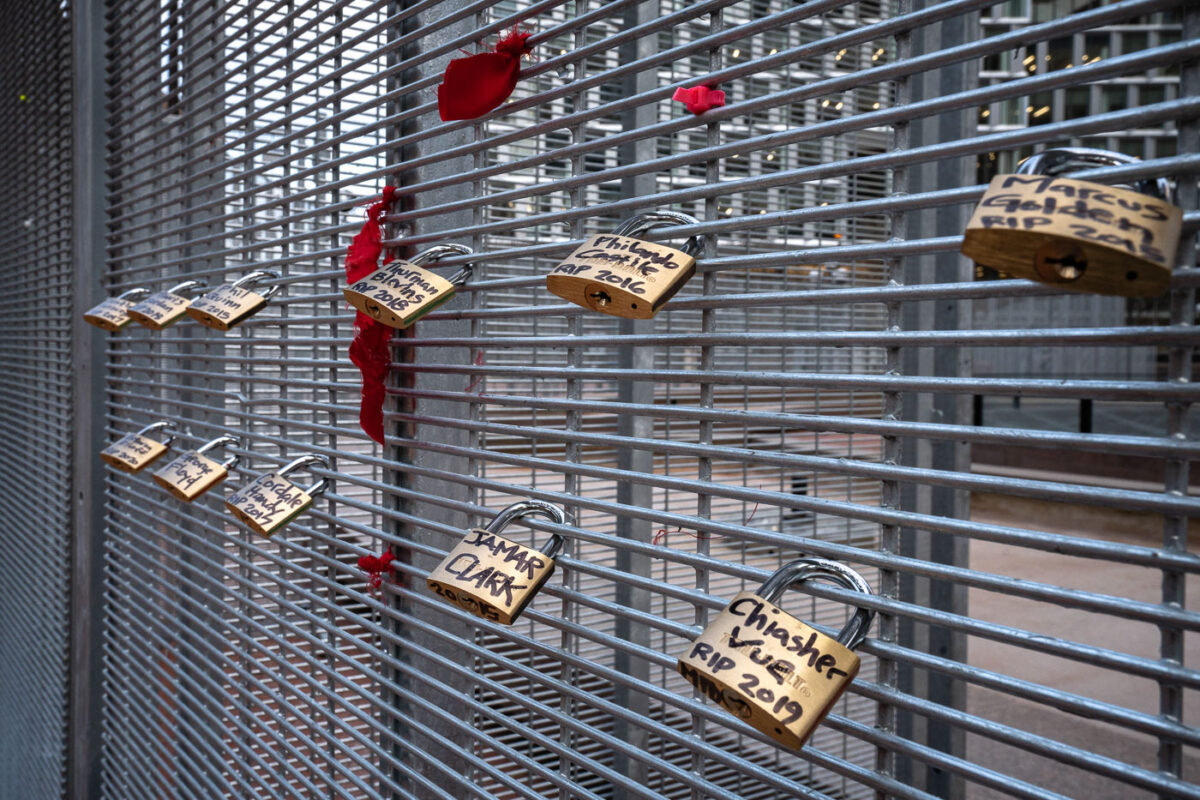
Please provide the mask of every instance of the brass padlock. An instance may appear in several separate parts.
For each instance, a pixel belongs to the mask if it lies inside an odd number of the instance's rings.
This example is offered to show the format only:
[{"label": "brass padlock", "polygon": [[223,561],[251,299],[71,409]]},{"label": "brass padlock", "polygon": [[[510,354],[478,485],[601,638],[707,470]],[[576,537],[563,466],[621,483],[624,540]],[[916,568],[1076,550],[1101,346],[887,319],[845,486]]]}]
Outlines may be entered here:
[{"label": "brass padlock", "polygon": [[429,248],[408,261],[395,261],[344,289],[345,299],[358,310],[387,326],[399,329],[406,328],[453,297],[457,288],[465,284],[472,274],[472,264],[467,264],[453,277],[448,280],[422,267],[447,255],[467,255],[473,252],[471,248],[458,244],[446,244]]},{"label": "brass padlock", "polygon": [[1170,203],[1170,187],[1165,179],[1146,180],[1121,188],[1061,177],[1077,170],[1136,162],[1140,159],[1108,151],[1085,148],[1062,148],[1045,151],[1022,161],[1015,174],[994,177],[967,226],[961,252],[979,263],[1016,277],[1031,279],[1076,291],[1125,296],[1158,296],[1168,289],[1182,225],[1182,210]]},{"label": "brass padlock", "polygon": [[187,452],[175,459],[153,475],[154,481],[167,490],[178,499],[187,502],[191,502],[225,479],[229,473],[239,462],[239,456],[235,454],[222,463],[218,463],[206,457],[205,453],[227,444],[238,444],[240,440],[236,437],[225,435],[212,440],[196,450]]},{"label": "brass padlock", "polygon": [[306,489],[300,489],[286,477],[296,470],[308,465],[319,464],[328,469],[330,463],[326,457],[314,454],[308,454],[295,459],[276,472],[263,475],[225,498],[225,504],[239,520],[261,535],[269,537],[311,506],[316,496],[324,492],[328,486],[329,480],[323,476]]},{"label": "brass padlock", "polygon": [[548,544],[540,552],[500,536],[499,532],[512,522],[530,515],[544,516],[559,524],[566,523],[566,513],[556,506],[532,499],[513,504],[501,511],[485,529],[471,529],[428,576],[427,584],[435,594],[473,614],[506,625],[513,623],[555,570],[555,557],[564,541],[560,535],[552,535]]},{"label": "brass padlock", "polygon": [[206,326],[223,331],[227,331],[244,321],[262,309],[281,288],[281,284],[273,284],[265,292],[259,293],[244,287],[256,285],[266,279],[280,279],[280,273],[273,270],[255,270],[232,283],[219,286],[192,301],[185,313]]},{"label": "brass padlock", "polygon": [[174,439],[173,431],[164,441],[156,441],[148,436],[150,432],[169,429],[172,423],[165,421],[159,421],[146,426],[135,433],[128,434],[100,452],[101,459],[111,466],[129,473],[136,473],[147,467],[166,453]]},{"label": "brass padlock", "polygon": [[860,574],[836,562],[815,558],[803,558],[785,564],[763,583],[757,593],[742,592],[709,624],[678,661],[678,670],[699,692],[782,745],[798,751],[857,674],[860,660],[852,651],[865,638],[875,612],[859,607],[835,639],[796,619],[775,605],[788,587],[821,577],[865,594],[872,594],[869,586]]},{"label": "brass padlock", "polygon": [[133,305],[128,311],[129,317],[146,327],[156,330],[163,330],[184,317],[192,299],[184,296],[182,292],[205,287],[205,282],[196,280],[187,280],[174,286],[169,290],[155,293]]},{"label": "brass padlock", "polygon": [[698,224],[698,220],[685,214],[668,211],[659,211],[635,216],[625,221],[611,234],[593,235],[546,277],[547,290],[559,297],[594,311],[626,318],[649,319],[695,274],[695,257],[701,253],[703,237],[693,236],[680,250],[634,238],[638,234],[656,227]]},{"label": "brass padlock", "polygon": [[131,322],[129,311],[135,304],[136,300],[150,294],[149,290],[142,288],[135,288],[126,291],[115,297],[110,297],[98,305],[90,309],[83,314],[83,319],[89,323],[108,331],[113,332],[120,330]]}]

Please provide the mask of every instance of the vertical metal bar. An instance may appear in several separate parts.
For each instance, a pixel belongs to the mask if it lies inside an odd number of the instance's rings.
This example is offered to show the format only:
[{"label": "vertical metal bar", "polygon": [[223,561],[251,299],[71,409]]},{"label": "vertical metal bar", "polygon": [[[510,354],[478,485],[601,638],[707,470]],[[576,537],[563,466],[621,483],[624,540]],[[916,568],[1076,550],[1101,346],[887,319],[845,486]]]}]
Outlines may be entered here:
[{"label": "vertical metal bar", "polygon": [[[1171,323],[1173,327],[1194,325],[1196,296],[1193,288],[1175,288],[1170,295]],[[1187,551],[1189,519],[1183,516],[1164,515],[1163,547],[1166,552],[1182,553]],[[1183,717],[1183,689],[1175,682],[1159,681],[1159,714],[1164,718],[1178,723]],[[1163,569],[1161,581],[1162,605],[1175,608],[1184,607],[1186,600],[1186,576],[1177,570]],[[1158,742],[1158,770],[1178,778],[1183,768],[1183,746],[1178,740],[1160,736]],[[1183,459],[1168,459],[1165,465],[1164,488],[1167,493],[1181,496],[1189,493],[1190,461]],[[1183,383],[1192,380],[1194,351],[1192,347],[1172,347],[1169,352],[1167,381]],[[1167,662],[1183,663],[1185,648],[1185,633],[1177,627],[1160,626],[1160,657]],[[1167,436],[1180,439],[1187,439],[1189,405],[1185,403],[1167,403]],[[1179,123],[1178,153],[1200,153],[1200,122],[1190,119]],[[1200,207],[1200,193],[1195,174],[1182,176],[1178,182],[1178,205],[1188,212]],[[1194,59],[1182,65],[1180,93],[1184,97],[1200,95],[1200,60]],[[1181,239],[1176,269],[1193,270],[1197,267],[1197,235],[1194,230]],[[1195,3],[1183,3],[1183,38],[1200,39],[1200,7]]]},{"label": "vertical metal bar", "polygon": [[65,797],[75,800],[98,797],[101,783],[103,580],[105,526],[102,522],[103,472],[96,468],[96,454],[102,447],[104,432],[104,335],[80,321],[80,315],[103,294],[105,140],[103,110],[106,68],[104,40],[104,3],[100,0],[79,0],[71,4],[74,115],[73,119],[72,220],[74,269],[71,288],[72,350],[73,355],[71,485],[71,557],[70,676]]}]

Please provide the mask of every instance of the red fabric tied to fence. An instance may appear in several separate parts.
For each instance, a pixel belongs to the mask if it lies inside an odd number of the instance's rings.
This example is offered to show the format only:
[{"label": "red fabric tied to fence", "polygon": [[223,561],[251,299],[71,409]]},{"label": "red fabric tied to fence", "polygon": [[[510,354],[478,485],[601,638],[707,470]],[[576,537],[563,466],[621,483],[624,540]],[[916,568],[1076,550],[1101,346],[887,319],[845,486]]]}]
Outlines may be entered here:
[{"label": "red fabric tied to fence", "polygon": [[[393,330],[361,312],[356,312],[353,340],[349,349],[350,360],[359,368],[362,375],[362,394],[360,408],[360,426],[375,442],[384,443],[383,406],[386,393],[386,381],[391,355],[389,344]],[[352,284],[379,269],[379,258],[383,250],[380,218],[391,202],[395,192],[395,186],[385,186],[381,199],[367,210],[367,221],[348,247],[345,265],[348,284]],[[390,257],[382,263],[389,263]]]},{"label": "red fabric tied to fence", "polygon": [[526,41],[532,34],[514,29],[498,42],[494,51],[451,60],[444,73],[443,82],[438,88],[439,113],[443,121],[475,119],[500,106],[511,94],[518,78],[521,57],[532,50]]}]

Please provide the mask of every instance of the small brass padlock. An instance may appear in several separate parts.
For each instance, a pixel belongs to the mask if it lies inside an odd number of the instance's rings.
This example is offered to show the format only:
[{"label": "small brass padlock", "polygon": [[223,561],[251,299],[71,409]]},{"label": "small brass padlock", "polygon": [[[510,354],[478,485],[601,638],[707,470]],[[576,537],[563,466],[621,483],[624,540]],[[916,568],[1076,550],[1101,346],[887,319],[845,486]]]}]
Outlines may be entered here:
[{"label": "small brass padlock", "polygon": [[784,746],[799,750],[858,673],[860,659],[851,651],[865,638],[875,612],[859,607],[835,639],[794,618],[775,605],[787,588],[820,577],[868,595],[872,593],[863,576],[839,563],[819,558],[805,558],[786,563],[763,583],[757,593],[742,592],[711,622],[678,661],[679,672],[702,694]]},{"label": "small brass padlock", "polygon": [[187,502],[191,502],[225,479],[229,473],[239,462],[239,456],[235,454],[222,463],[218,463],[206,457],[205,453],[227,444],[238,444],[240,440],[236,437],[225,435],[212,440],[196,450],[187,452],[175,459],[152,476],[154,480],[178,499]]},{"label": "small brass padlock", "polygon": [[427,584],[435,594],[473,614],[506,625],[513,623],[555,570],[555,556],[563,544],[562,536],[555,534],[540,552],[500,536],[499,532],[512,522],[530,515],[544,516],[559,524],[567,522],[564,510],[550,504],[530,499],[513,504],[501,511],[485,529],[471,529],[428,576]]},{"label": "small brass padlock", "polygon": [[994,177],[967,226],[961,252],[979,263],[1016,277],[1031,279],[1076,291],[1125,296],[1158,296],[1168,289],[1182,225],[1182,210],[1170,203],[1170,187],[1165,179],[1141,181],[1123,189],[1059,176],[1080,170],[1135,162],[1140,159],[1114,152],[1084,148],[1063,148],[1044,151],[1022,161],[1015,174]]},{"label": "small brass padlock", "polygon": [[206,326],[223,331],[227,331],[257,313],[281,289],[281,284],[273,284],[265,292],[259,293],[244,287],[255,285],[267,279],[280,279],[280,273],[273,270],[255,270],[232,283],[219,286],[192,301],[185,313]]},{"label": "small brass padlock", "polygon": [[101,459],[111,466],[129,473],[136,473],[147,467],[166,453],[174,439],[173,431],[165,440],[160,442],[149,437],[150,432],[169,429],[172,423],[165,421],[159,421],[146,426],[137,432],[125,436],[100,452]]},{"label": "small brass padlock", "polygon": [[294,471],[308,465],[319,464],[328,469],[330,463],[326,457],[314,454],[308,454],[295,459],[276,472],[263,475],[225,498],[225,504],[239,520],[261,535],[269,537],[311,506],[316,496],[324,492],[328,486],[329,480],[323,477],[307,488],[303,490],[286,478]]},{"label": "small brass padlock", "polygon": [[387,326],[399,329],[406,328],[453,297],[457,288],[465,284],[472,274],[472,264],[466,264],[458,273],[448,280],[422,267],[447,255],[467,255],[473,252],[471,248],[457,243],[432,247],[418,254],[410,261],[395,261],[344,289],[345,299],[358,310]]},{"label": "small brass padlock", "polygon": [[150,294],[149,290],[142,288],[135,288],[126,291],[115,297],[110,297],[98,305],[90,309],[83,314],[83,319],[89,323],[110,332],[118,331],[127,325],[132,321],[129,312],[137,300]]},{"label": "small brass padlock", "polygon": [[667,210],[634,216],[622,223],[613,233],[592,236],[547,276],[546,285],[550,292],[566,300],[594,311],[626,318],[649,319],[695,274],[695,258],[702,249],[702,237],[694,236],[680,250],[634,238],[638,234],[656,227],[697,224],[699,220],[684,214]]},{"label": "small brass padlock", "polygon": [[165,291],[155,293],[137,303],[128,310],[129,317],[146,327],[156,330],[163,330],[184,317],[192,299],[183,295],[182,292],[206,287],[205,281],[189,280],[180,283]]}]

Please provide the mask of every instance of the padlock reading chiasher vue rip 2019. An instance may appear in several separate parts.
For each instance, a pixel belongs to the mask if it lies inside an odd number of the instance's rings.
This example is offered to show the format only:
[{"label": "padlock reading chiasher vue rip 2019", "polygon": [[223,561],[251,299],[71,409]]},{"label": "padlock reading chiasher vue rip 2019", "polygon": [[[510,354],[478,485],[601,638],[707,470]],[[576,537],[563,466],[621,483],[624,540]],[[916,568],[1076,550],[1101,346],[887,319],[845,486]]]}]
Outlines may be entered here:
[{"label": "padlock reading chiasher vue rip 2019", "polygon": [[700,254],[703,236],[692,236],[680,250],[632,237],[656,227],[698,224],[698,219],[669,210],[638,215],[623,222],[612,233],[592,236],[546,277],[547,290],[566,300],[594,311],[625,318],[649,319],[678,292],[696,271],[695,257]]},{"label": "padlock reading chiasher vue rip 2019", "polygon": [[513,504],[501,511],[485,529],[471,529],[428,576],[427,585],[438,596],[480,617],[506,625],[513,623],[555,570],[554,557],[562,546],[563,538],[555,534],[540,552],[498,535],[511,522],[532,515],[544,516],[559,524],[565,524],[567,518],[563,510],[550,504],[530,499]]},{"label": "padlock reading chiasher vue rip 2019", "polygon": [[1026,278],[1076,291],[1123,296],[1157,296],[1167,292],[1181,232],[1182,210],[1170,203],[1170,187],[1165,179],[1140,181],[1128,189],[1061,177],[1082,169],[1129,164],[1139,160],[1119,153],[1085,148],[1058,148],[1034,155],[1021,163],[1016,173],[994,177],[967,225],[961,252],[980,264],[1019,278]]},{"label": "padlock reading chiasher vue rip 2019", "polygon": [[[165,421],[159,421],[146,426],[135,433],[130,433],[100,452],[101,459],[111,466],[125,472],[136,473],[146,468],[166,453],[174,439],[174,434],[168,430],[172,423]],[[149,437],[149,433],[162,430],[169,433],[166,439],[160,442]]]},{"label": "padlock reading chiasher vue rip 2019", "polygon": [[225,498],[225,505],[239,520],[261,535],[268,537],[286,525],[310,507],[316,497],[327,489],[329,481],[323,476],[306,489],[302,489],[288,479],[288,475],[302,467],[319,464],[328,469],[329,461],[324,455],[308,454],[295,459],[277,471],[260,477]]},{"label": "padlock reading chiasher vue rip 2019", "polygon": [[836,638],[828,636],[783,611],[776,604],[788,588],[820,577],[869,596],[872,590],[860,574],[839,563],[819,558],[802,558],[784,565],[765,581],[756,593],[744,592],[735,597],[678,660],[678,671],[701,693],[780,744],[798,751],[858,673],[860,659],[852,650],[865,638],[875,612],[859,607]]},{"label": "padlock reading chiasher vue rip 2019", "polygon": [[234,468],[239,462],[239,456],[235,454],[222,463],[218,463],[208,458],[205,454],[216,448],[229,444],[239,444],[239,438],[226,435],[216,438],[193,451],[188,451],[172,461],[153,475],[153,480],[178,499],[187,502],[192,502],[227,477],[230,469]]},{"label": "padlock reading chiasher vue rip 2019", "polygon": [[377,321],[392,328],[405,329],[453,297],[457,289],[465,284],[472,274],[472,264],[466,264],[449,280],[422,267],[448,255],[469,255],[474,251],[462,244],[444,244],[429,248],[408,261],[400,260],[388,264],[344,289],[344,297],[353,307]]}]

